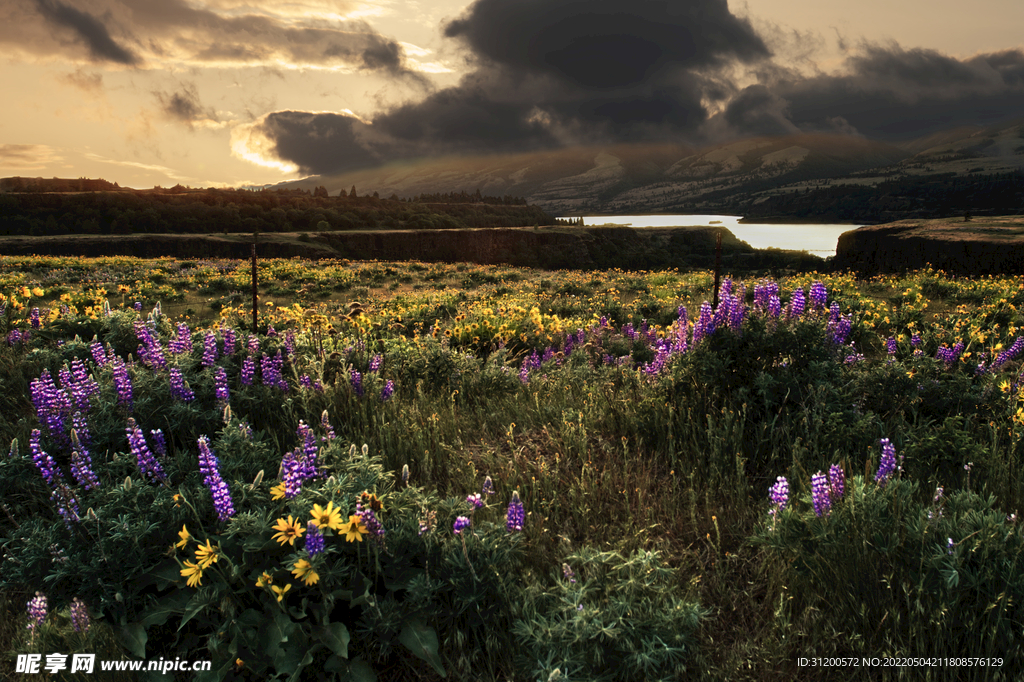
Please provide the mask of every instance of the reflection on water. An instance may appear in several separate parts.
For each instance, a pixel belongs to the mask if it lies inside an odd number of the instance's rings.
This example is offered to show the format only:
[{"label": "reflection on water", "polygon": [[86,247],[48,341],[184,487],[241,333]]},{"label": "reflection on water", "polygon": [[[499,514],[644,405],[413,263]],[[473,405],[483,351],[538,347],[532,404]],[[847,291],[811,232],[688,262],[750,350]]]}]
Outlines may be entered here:
[{"label": "reflection on water", "polygon": [[[741,216],[705,215],[641,215],[637,216],[583,216],[585,225],[593,226],[607,223],[628,224],[635,228],[645,227],[700,226],[719,225],[728,229],[738,238],[759,249],[771,247],[789,250],[804,250],[824,258],[835,255],[837,242],[840,234],[857,228],[859,225],[813,224],[773,224],[739,223]],[[575,216],[563,219],[575,220],[579,216]]]}]

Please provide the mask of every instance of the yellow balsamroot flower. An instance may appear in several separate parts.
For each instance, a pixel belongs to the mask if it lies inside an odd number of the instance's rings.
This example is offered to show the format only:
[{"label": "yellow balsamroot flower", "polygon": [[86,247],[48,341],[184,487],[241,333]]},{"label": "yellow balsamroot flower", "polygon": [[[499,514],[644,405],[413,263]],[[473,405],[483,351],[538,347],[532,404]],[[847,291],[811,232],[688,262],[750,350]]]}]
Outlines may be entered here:
[{"label": "yellow balsamroot flower", "polygon": [[306,559],[301,559],[294,564],[292,572],[296,579],[301,579],[305,581],[306,586],[310,586],[318,582],[319,576]]},{"label": "yellow balsamroot flower", "polygon": [[341,519],[340,510],[333,507],[333,501],[330,501],[325,510],[318,504],[314,506],[310,513],[312,517],[312,522],[322,530],[328,528],[337,531],[341,528],[342,523]]},{"label": "yellow balsamroot flower", "polygon": [[32,293],[34,296],[41,297],[45,295],[45,293],[43,289],[37,287],[32,289]]},{"label": "yellow balsamroot flower", "polygon": [[27,286],[23,286],[19,292],[21,296],[25,298],[29,298],[31,296],[31,292],[29,288]]},{"label": "yellow balsamroot flower", "polygon": [[287,543],[293,546],[296,539],[302,536],[305,530],[290,514],[286,522],[284,518],[278,519],[276,525],[272,528],[278,531],[273,537],[281,544]]},{"label": "yellow balsamroot flower", "polygon": [[271,490],[272,499],[277,500],[284,499],[286,494],[285,484],[283,481],[278,484],[272,487]]},{"label": "yellow balsamroot flower", "polygon": [[201,545],[195,550],[197,562],[202,569],[206,569],[207,568],[218,560],[218,556],[215,548],[212,547],[209,539],[207,539],[205,545]]},{"label": "yellow balsamroot flower", "polygon": [[179,547],[180,549],[184,549],[190,537],[185,525],[184,524],[182,530],[177,533],[181,539],[175,546]]},{"label": "yellow balsamroot flower", "polygon": [[201,581],[203,569],[199,566],[187,560],[184,563],[186,567],[180,571],[181,575],[188,578],[187,583],[188,587],[196,587],[197,585],[201,585]]},{"label": "yellow balsamroot flower", "polygon": [[275,585],[271,586],[272,591],[277,595],[277,601],[281,602],[284,598],[284,596],[291,588],[291,584],[287,584],[282,588]]},{"label": "yellow balsamroot flower", "polygon": [[256,586],[261,588],[272,584],[273,580],[272,576],[264,571],[256,583]]},{"label": "yellow balsamroot flower", "polygon": [[351,515],[348,522],[341,527],[341,533],[345,535],[347,542],[357,541],[362,542],[362,536],[369,533],[368,529],[363,525],[359,516],[355,515]]}]

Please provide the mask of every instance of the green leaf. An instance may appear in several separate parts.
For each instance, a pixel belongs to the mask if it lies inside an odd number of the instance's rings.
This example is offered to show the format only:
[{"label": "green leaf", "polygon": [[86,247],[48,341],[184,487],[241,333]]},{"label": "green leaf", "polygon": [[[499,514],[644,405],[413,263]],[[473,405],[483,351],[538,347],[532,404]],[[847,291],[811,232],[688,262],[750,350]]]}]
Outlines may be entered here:
[{"label": "green leaf", "polygon": [[296,625],[283,612],[277,611],[263,623],[260,629],[259,639],[261,646],[268,656],[272,659],[279,655],[282,643],[287,642]]},{"label": "green leaf", "polygon": [[443,678],[447,676],[438,652],[438,639],[434,629],[418,619],[414,619],[405,623],[399,637],[399,641],[405,646],[416,656],[429,663]]},{"label": "green leaf", "polygon": [[183,614],[183,618],[179,626],[178,631],[182,629],[187,622],[204,609],[209,603],[207,599],[201,592],[197,592],[192,597],[185,609]]},{"label": "green leaf", "polygon": [[361,659],[356,659],[350,663],[349,671],[352,682],[377,682],[377,677],[372,667],[365,661]]},{"label": "green leaf", "polygon": [[176,561],[169,561],[159,568],[150,573],[160,590],[166,589],[171,585],[183,580],[183,577],[180,573],[180,567]]},{"label": "green leaf", "polygon": [[350,641],[350,635],[346,626],[342,623],[329,623],[324,627],[323,640],[325,643],[334,653],[343,658],[348,658],[348,645]]},{"label": "green leaf", "polygon": [[120,640],[123,646],[132,654],[141,659],[146,659],[145,649],[148,637],[145,628],[140,624],[134,623],[124,625],[120,633]]},{"label": "green leaf", "polygon": [[146,628],[155,625],[163,625],[171,615],[182,612],[191,597],[188,591],[182,590],[177,590],[163,599],[152,608],[146,611],[144,616],[139,623]]},{"label": "green leaf", "polygon": [[317,646],[306,650],[305,654],[301,660],[296,666],[293,673],[289,679],[289,682],[298,682],[299,679],[304,668],[312,663],[313,659],[312,655],[319,647]]}]

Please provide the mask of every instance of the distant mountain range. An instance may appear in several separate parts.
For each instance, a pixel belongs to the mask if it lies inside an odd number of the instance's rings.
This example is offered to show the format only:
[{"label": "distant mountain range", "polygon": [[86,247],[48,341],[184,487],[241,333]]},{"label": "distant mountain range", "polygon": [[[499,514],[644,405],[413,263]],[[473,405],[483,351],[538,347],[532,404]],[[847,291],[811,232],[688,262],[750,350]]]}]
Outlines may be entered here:
[{"label": "distant mountain range", "polygon": [[676,145],[622,145],[568,148],[553,151],[482,157],[423,159],[330,176],[313,176],[279,186],[309,189],[324,185],[332,195],[355,186],[360,193],[377,191],[381,197],[480,189],[483,194],[522,196],[552,215],[663,213],[750,208],[788,194],[818,192],[824,187],[859,186],[864,189],[896,181],[911,183],[933,175],[971,179],[1024,171],[1024,119],[989,127],[962,127],[895,144],[846,135],[808,134],[744,139],[699,149]]}]

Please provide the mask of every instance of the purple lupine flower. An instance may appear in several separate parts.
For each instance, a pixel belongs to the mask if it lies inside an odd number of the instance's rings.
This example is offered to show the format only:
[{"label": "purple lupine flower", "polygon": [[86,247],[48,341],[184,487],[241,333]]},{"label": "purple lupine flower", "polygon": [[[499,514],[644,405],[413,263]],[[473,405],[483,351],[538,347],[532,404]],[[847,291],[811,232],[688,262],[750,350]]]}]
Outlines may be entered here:
[{"label": "purple lupine flower", "polygon": [[467,496],[466,501],[469,504],[475,509],[483,508],[484,504],[480,494],[475,493]]},{"label": "purple lupine flower", "polygon": [[746,308],[743,303],[743,294],[737,294],[732,297],[730,303],[730,311],[728,320],[728,324],[734,333],[739,333],[746,313]]},{"label": "purple lupine flower", "polygon": [[810,290],[810,297],[814,309],[817,310],[824,309],[827,301],[828,294],[827,289],[822,282],[817,280],[812,283]]},{"label": "purple lupine flower", "polygon": [[471,526],[471,521],[468,517],[462,516],[458,516],[455,521],[453,525],[453,532],[457,535],[461,535],[462,531],[467,528]]},{"label": "purple lupine flower", "polygon": [[364,393],[364,389],[362,383],[362,376],[357,370],[351,369],[350,382],[357,397],[363,397]]},{"label": "purple lupine flower", "polygon": [[769,512],[773,516],[787,507],[789,496],[788,480],[782,476],[778,476],[775,484],[770,489],[770,496],[774,505],[773,509]]},{"label": "purple lupine flower", "polygon": [[[714,311],[712,319],[712,326],[715,330],[720,329],[726,326],[731,315],[732,297],[728,294],[720,295],[718,307]],[[724,290],[724,282],[722,287]]]},{"label": "purple lupine flower", "polygon": [[109,360],[103,346],[97,341],[93,341],[90,345],[90,352],[94,361],[98,367],[105,367],[109,361]]},{"label": "purple lupine flower", "polygon": [[947,554],[951,556],[954,552],[955,544],[951,537],[947,537]]},{"label": "purple lupine flower", "polygon": [[519,372],[519,378],[520,382],[525,385],[529,383],[529,374],[530,368],[527,360],[524,360],[523,364]]},{"label": "purple lupine flower", "polygon": [[509,532],[522,531],[525,520],[525,512],[523,504],[519,496],[518,491],[514,491],[507,512],[507,527]]},{"label": "purple lupine flower", "polygon": [[45,451],[41,449],[40,442],[41,433],[39,429],[33,429],[31,433],[29,442],[30,450],[34,463],[48,484],[51,488],[55,487],[63,478],[61,472],[53,458]]},{"label": "purple lupine flower", "polygon": [[39,330],[41,326],[40,312],[38,307],[33,307],[30,313],[30,323],[33,329]]},{"label": "purple lupine flower", "polygon": [[165,482],[167,478],[160,465],[150,451],[142,431],[136,424],[134,418],[129,418],[126,430],[131,452],[136,458],[141,473],[156,481]]},{"label": "purple lupine flower", "polygon": [[897,351],[897,342],[895,337],[888,337],[886,341],[887,354],[891,356],[895,355]]},{"label": "purple lupine flower", "polygon": [[150,430],[154,441],[154,448],[158,456],[165,457],[167,456],[167,450],[165,437],[161,429]]},{"label": "purple lupine flower", "polygon": [[14,329],[9,332],[7,336],[7,341],[9,345],[13,346],[17,344],[23,340],[22,332],[18,329]]},{"label": "purple lupine flower", "polygon": [[692,340],[694,347],[707,336],[712,335],[715,329],[712,317],[712,310],[709,302],[704,301],[701,306],[699,315],[693,329],[693,335]]},{"label": "purple lupine flower", "polygon": [[51,493],[50,499],[56,506],[58,512],[64,520],[67,527],[70,528],[72,522],[76,522],[80,521],[79,508],[78,504],[70,488],[62,481]]},{"label": "purple lupine flower", "polygon": [[377,518],[373,509],[368,507],[364,508],[361,503],[357,503],[356,508],[356,514],[360,519],[371,535],[376,541],[381,541],[385,533],[383,526]]},{"label": "purple lupine flower", "polygon": [[141,312],[143,306],[141,301],[135,301],[133,305],[134,310],[138,312]]},{"label": "purple lupine flower", "polygon": [[47,597],[37,591],[34,598],[27,602],[27,609],[29,617],[28,629],[34,632],[44,621],[47,615]]},{"label": "purple lupine flower", "polygon": [[209,447],[209,439],[204,435],[198,438],[199,457],[199,468],[204,477],[204,485],[210,490],[219,521],[224,522],[236,513],[235,512],[228,487],[223,480],[219,471],[219,462]]},{"label": "purple lupine flower", "polygon": [[326,441],[335,439],[335,433],[331,424],[330,425],[329,416],[326,409],[322,412],[321,421],[321,425],[325,432],[323,439]]},{"label": "purple lupine flower", "polygon": [[87,632],[90,626],[90,620],[87,608],[84,602],[80,599],[76,597],[71,604],[70,611],[71,619],[73,627],[76,632]]},{"label": "purple lupine flower", "polygon": [[235,330],[229,326],[223,333],[223,354],[225,356],[234,354],[236,350],[237,338]]},{"label": "purple lupine flower", "polygon": [[278,335],[277,331],[274,328],[272,324],[268,324],[268,328],[266,333],[267,337],[271,337],[276,338]]},{"label": "purple lupine flower", "polygon": [[77,431],[73,429],[71,432],[71,439],[73,448],[71,458],[71,472],[77,483],[87,490],[99,488],[99,482],[95,473],[92,468],[91,458],[88,452],[82,444],[78,436]]},{"label": "purple lupine flower", "polygon": [[394,392],[394,384],[393,380],[387,380],[381,392],[380,398],[381,402],[387,402],[392,396]]},{"label": "purple lupine flower", "polygon": [[304,388],[312,388],[312,380],[308,374],[302,374],[299,379],[300,386]]},{"label": "purple lupine flower", "polygon": [[383,356],[380,354],[375,354],[370,363],[368,371],[372,373],[379,371],[383,361]]},{"label": "purple lupine flower", "polygon": [[495,494],[495,490],[493,484],[493,482],[490,476],[486,476],[484,482],[482,486],[482,493],[485,495],[491,495]]},{"label": "purple lupine flower", "polygon": [[829,487],[826,475],[819,471],[812,476],[812,501],[815,514],[820,517],[829,513],[831,505],[831,499],[829,493]]},{"label": "purple lupine flower", "polygon": [[202,367],[212,367],[216,361],[218,356],[216,338],[215,334],[212,332],[207,332],[204,337],[204,351],[202,359]]},{"label": "purple lupine flower", "polygon": [[132,386],[126,365],[120,358],[114,357],[111,361],[113,380],[118,396],[118,403],[124,407],[131,409],[133,402]]},{"label": "purple lupine flower", "polygon": [[791,319],[795,319],[801,317],[805,311],[806,301],[805,295],[802,289],[798,288],[792,292],[789,305],[788,316]]},{"label": "purple lupine flower", "polygon": [[573,571],[567,562],[563,562],[562,566],[563,576],[573,584],[577,582]]},{"label": "purple lupine flower", "polygon": [[312,557],[324,551],[325,540],[321,530],[315,522],[308,521],[305,538],[305,547],[308,554]]},{"label": "purple lupine flower", "polygon": [[87,446],[91,445],[92,443],[91,435],[86,418],[81,412],[76,411],[72,419],[72,430],[77,432],[79,439]]},{"label": "purple lupine flower", "polygon": [[880,442],[882,453],[877,474],[876,472],[875,482],[883,486],[896,470],[895,449],[888,438],[883,438]]},{"label": "purple lupine flower", "polygon": [[959,360],[960,355],[963,351],[964,345],[962,342],[957,342],[953,348],[948,348],[945,344],[936,352],[936,358],[943,362],[948,369]]},{"label": "purple lupine flower", "polygon": [[289,330],[285,335],[283,346],[284,346],[286,356],[291,357],[295,355],[295,331]]},{"label": "purple lupine flower", "polygon": [[172,397],[177,400],[181,400],[187,402],[194,400],[195,396],[193,391],[185,384],[183,376],[180,369],[176,367],[172,367],[169,372],[170,378],[170,392]]},{"label": "purple lupine flower", "polygon": [[990,368],[994,371],[998,369],[1007,362],[1015,358],[1024,348],[1024,337],[1018,336],[1010,348],[1000,353]]},{"label": "purple lupine flower", "polygon": [[837,464],[832,464],[829,469],[828,475],[829,481],[829,491],[830,501],[834,503],[841,499],[845,491],[845,473],[841,466]]},{"label": "purple lupine flower", "polygon": [[137,337],[141,344],[138,346],[137,353],[143,364],[153,369],[162,369],[166,368],[166,361],[160,341],[155,337],[148,325],[140,320],[136,320],[133,326]]},{"label": "purple lupine flower", "polygon": [[301,454],[300,447],[285,454],[282,460],[282,480],[285,485],[285,498],[291,500],[298,494],[305,479],[304,473],[305,467]]},{"label": "purple lupine flower", "polygon": [[318,472],[316,467],[316,463],[318,452],[317,440],[311,427],[310,427],[300,420],[297,429],[297,435],[302,441],[300,457],[301,465],[301,472],[304,480],[312,479],[318,476]]},{"label": "purple lupine flower", "polygon": [[219,366],[215,372],[215,397],[218,405],[227,405],[230,397],[226,369]]},{"label": "purple lupine flower", "polygon": [[[541,364],[545,363],[549,361],[554,358],[555,354],[554,350],[550,346],[545,348],[540,360]],[[539,369],[539,364],[537,368]]]},{"label": "purple lupine flower", "polygon": [[249,335],[247,347],[250,354],[254,355],[259,352],[260,346],[258,337],[254,335]]},{"label": "purple lupine flower", "polygon": [[244,385],[251,385],[253,381],[254,369],[254,362],[252,357],[249,356],[244,359],[241,371],[240,382]]},{"label": "purple lupine flower", "polygon": [[191,352],[192,348],[191,332],[187,323],[182,322],[177,325],[176,332],[176,337],[169,341],[169,349],[173,355],[178,355]]},{"label": "purple lupine flower", "polygon": [[778,295],[773,294],[769,296],[768,305],[768,312],[770,316],[775,319],[779,318],[781,314],[781,300]]}]

